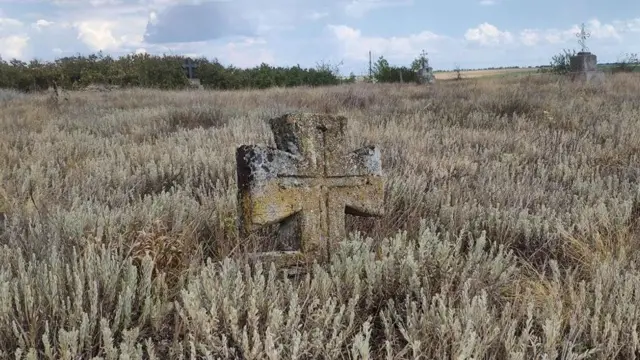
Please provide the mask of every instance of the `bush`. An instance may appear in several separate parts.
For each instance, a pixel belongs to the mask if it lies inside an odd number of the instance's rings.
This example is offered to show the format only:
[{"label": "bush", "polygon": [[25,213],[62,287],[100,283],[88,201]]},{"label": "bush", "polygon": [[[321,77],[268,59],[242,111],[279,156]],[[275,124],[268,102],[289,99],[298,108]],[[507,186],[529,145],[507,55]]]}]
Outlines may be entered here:
[{"label": "bush", "polygon": [[399,67],[397,66],[391,66],[385,58],[381,56],[373,67],[373,76],[377,83],[398,83],[400,82],[413,83],[417,82],[417,74],[416,69],[409,68],[404,66]]},{"label": "bush", "polygon": [[[28,63],[17,60],[7,62],[0,59],[0,88],[8,88],[25,92],[46,90],[55,82],[64,89],[77,89],[84,88],[92,84],[103,84],[122,87],[143,87],[170,90],[186,89],[191,85],[182,67],[186,58],[179,56],[158,56],[146,54],[127,55],[116,59],[99,53],[86,56],[78,56],[61,58],[51,62],[42,62],[35,60]],[[195,71],[203,86],[209,89],[242,89],[249,88],[260,89],[276,87],[337,85],[341,83],[336,70],[325,65],[315,69],[304,69],[297,65],[289,68],[283,67],[274,67],[264,63],[256,67],[245,69],[222,65],[215,59],[211,61],[204,58],[194,60],[198,66]]]},{"label": "bush", "polygon": [[576,55],[576,50],[571,50],[564,49],[561,53],[554,55],[551,60],[549,67],[540,68],[539,72],[547,73],[549,72],[555,74],[562,75],[566,74],[570,72],[570,58]]},{"label": "bush", "polygon": [[621,72],[626,73],[637,71],[636,70],[640,64],[637,53],[629,53],[624,56],[624,58],[620,59],[613,65],[611,69],[613,73],[617,73]]}]

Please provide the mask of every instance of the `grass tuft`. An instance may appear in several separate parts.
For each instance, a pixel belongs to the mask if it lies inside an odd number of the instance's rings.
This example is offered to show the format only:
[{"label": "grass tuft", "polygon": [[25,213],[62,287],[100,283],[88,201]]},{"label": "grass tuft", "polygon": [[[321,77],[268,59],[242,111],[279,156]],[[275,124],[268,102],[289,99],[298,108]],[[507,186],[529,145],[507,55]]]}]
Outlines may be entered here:
[{"label": "grass tuft", "polygon": [[170,131],[175,131],[179,129],[184,129],[189,130],[199,128],[219,128],[228,124],[229,119],[222,109],[205,106],[197,106],[199,107],[171,109],[168,114],[167,119]]},{"label": "grass tuft", "polygon": [[[107,92],[70,92],[59,106],[52,106],[46,94],[24,94],[2,104],[0,115],[0,217],[6,217],[0,228],[0,358],[79,358],[356,359],[452,358],[533,359],[551,358],[634,359],[640,352],[640,274],[638,153],[640,132],[636,94],[640,89],[637,75],[613,75],[600,87],[564,81],[552,76],[529,74],[525,76],[438,82],[432,86],[365,84],[331,87],[207,92],[124,89]],[[266,264],[248,265],[245,253],[283,248],[274,235],[276,224],[243,238],[237,232],[235,148],[242,144],[274,145],[267,119],[295,110],[341,114],[348,117],[347,142],[352,149],[372,143],[381,147],[385,182],[385,215],[378,219],[345,218],[348,235],[330,264],[309,268],[307,277],[288,279]]]}]

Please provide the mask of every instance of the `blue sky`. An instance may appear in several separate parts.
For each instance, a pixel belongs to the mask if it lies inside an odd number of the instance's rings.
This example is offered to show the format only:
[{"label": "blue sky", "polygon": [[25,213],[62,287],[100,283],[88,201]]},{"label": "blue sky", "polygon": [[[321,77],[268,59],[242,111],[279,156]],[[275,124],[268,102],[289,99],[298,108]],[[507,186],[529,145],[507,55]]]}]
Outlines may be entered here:
[{"label": "blue sky", "polygon": [[583,21],[591,33],[586,45],[598,56],[599,62],[615,61],[626,53],[640,52],[640,0],[541,0],[533,1],[511,0],[457,0],[441,1],[393,0],[114,0],[0,0],[0,55],[4,59],[16,58],[26,60],[37,58],[47,60],[69,55],[94,53],[100,50],[116,56],[132,52],[167,53],[218,58],[222,63],[245,67],[257,65],[263,62],[275,65],[313,67],[320,63],[341,64],[341,73],[365,74],[367,70],[369,49],[375,59],[382,55],[393,64],[407,65],[425,49],[435,69],[474,68],[496,66],[548,64],[551,57],[566,48],[579,49],[575,35]]}]

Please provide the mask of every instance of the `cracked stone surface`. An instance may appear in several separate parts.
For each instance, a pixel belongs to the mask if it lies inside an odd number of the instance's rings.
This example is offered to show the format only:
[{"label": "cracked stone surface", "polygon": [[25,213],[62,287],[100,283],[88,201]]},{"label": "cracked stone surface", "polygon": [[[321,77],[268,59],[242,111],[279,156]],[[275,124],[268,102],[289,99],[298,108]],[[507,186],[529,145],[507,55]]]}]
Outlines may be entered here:
[{"label": "cracked stone surface", "polygon": [[256,255],[275,262],[277,266],[286,266],[316,261],[325,262],[337,244],[345,238],[345,214],[368,217],[384,215],[384,179],[379,149],[373,145],[354,150],[347,149],[345,135],[347,117],[322,114],[291,113],[269,120],[277,148],[254,145],[243,145],[236,150],[239,216],[240,233],[245,235],[262,226],[281,222],[281,231],[298,234],[299,248],[293,251],[262,253]]},{"label": "cracked stone surface", "polygon": [[577,80],[592,83],[602,83],[605,79],[605,73],[597,69],[597,56],[589,52],[580,52],[570,58],[570,67],[572,80]]}]

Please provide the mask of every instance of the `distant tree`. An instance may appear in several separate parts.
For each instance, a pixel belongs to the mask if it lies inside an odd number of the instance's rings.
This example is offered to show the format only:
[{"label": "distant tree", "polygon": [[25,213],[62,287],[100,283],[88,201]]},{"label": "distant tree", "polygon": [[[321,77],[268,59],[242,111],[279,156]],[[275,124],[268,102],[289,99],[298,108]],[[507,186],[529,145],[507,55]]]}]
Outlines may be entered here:
[{"label": "distant tree", "polygon": [[352,84],[356,82],[356,75],[352,72],[351,72],[348,78],[344,79],[343,82],[343,83],[348,84]]},{"label": "distant tree", "polygon": [[343,60],[338,63],[339,64],[333,65],[329,62],[327,62],[321,61],[316,63],[316,70],[320,72],[325,72],[335,76],[339,76],[340,72],[340,66],[344,65],[343,64]]},{"label": "distant tree", "polygon": [[[129,54],[116,59],[100,53],[85,56],[79,55],[60,58],[50,63],[34,59],[27,63],[18,59],[5,60],[0,58],[0,88],[11,88],[23,91],[46,90],[54,84],[62,89],[76,89],[99,83],[124,87],[141,87],[165,89],[181,89],[191,86],[182,66],[186,58],[173,55]],[[342,82],[338,75],[339,65],[335,66],[324,62],[313,68],[304,69],[297,65],[289,68],[271,66],[264,63],[256,67],[244,69],[220,64],[217,59],[209,60],[203,57],[193,60],[198,66],[196,73],[203,87],[213,89],[234,89],[257,88],[262,89],[274,86],[286,87],[306,85],[310,86],[335,85]]]},{"label": "distant tree", "polygon": [[460,66],[459,64],[456,64],[454,68],[454,72],[456,73],[456,80],[460,80],[464,79],[462,77]]},{"label": "distant tree", "polygon": [[576,55],[576,51],[574,50],[563,49],[563,52],[553,56],[550,63],[550,67],[541,71],[546,72],[550,72],[556,74],[566,74],[570,72],[570,58]]},{"label": "distant tree", "polygon": [[411,70],[416,71],[420,70],[421,69],[423,64],[428,64],[429,60],[427,56],[427,53],[423,50],[419,56],[412,61],[411,66]]},{"label": "distant tree", "polygon": [[403,66],[399,67],[390,65],[388,61],[381,55],[372,67],[372,75],[376,82],[387,83],[407,82],[407,83],[416,81],[417,75],[415,71],[408,67]]},{"label": "distant tree", "polygon": [[373,64],[372,69],[372,74],[374,79],[379,82],[384,82],[390,78],[391,68],[388,61],[382,56],[380,56],[377,61]]}]

